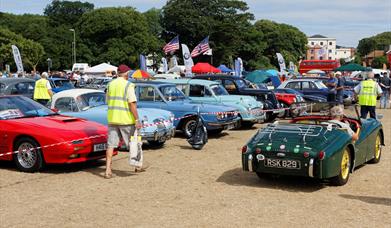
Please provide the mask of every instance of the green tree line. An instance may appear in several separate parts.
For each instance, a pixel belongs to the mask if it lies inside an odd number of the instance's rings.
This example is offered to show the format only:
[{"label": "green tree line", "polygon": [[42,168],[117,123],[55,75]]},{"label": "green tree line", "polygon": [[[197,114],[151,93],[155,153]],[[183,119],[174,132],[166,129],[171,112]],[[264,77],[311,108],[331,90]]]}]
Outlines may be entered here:
[{"label": "green tree line", "polygon": [[[307,38],[305,34],[293,26],[266,20],[255,21],[254,16],[249,10],[247,3],[239,0],[168,0],[165,6],[160,9],[153,8],[143,13],[139,12],[133,7],[125,7],[95,8],[93,4],[88,2],[53,0],[44,10],[44,15],[33,15],[29,14],[19,15],[0,13],[0,67],[4,68],[4,64],[9,64],[14,68],[11,45],[15,43],[19,48],[25,65],[28,70],[35,68],[42,70],[47,68],[46,58],[52,59],[52,69],[70,69],[72,65],[72,50],[73,34],[69,29],[75,29],[76,39],[77,62],[85,62],[92,65],[104,62],[109,62],[116,65],[124,63],[137,68],[139,54],[152,54],[157,59],[164,55],[162,48],[169,40],[179,34],[181,44],[185,42],[192,50],[205,36],[210,36],[210,45],[213,50],[213,62],[215,66],[222,63],[230,65],[236,57],[242,57],[246,69],[250,70],[268,67],[278,67],[276,52],[281,52],[287,62],[292,61],[296,64],[300,58],[305,56]],[[374,48],[385,48],[385,44],[390,40],[390,32],[361,40],[358,47],[359,56],[363,56]],[[198,56],[195,61],[210,61],[209,56]],[[180,51],[177,55],[181,56]]]}]

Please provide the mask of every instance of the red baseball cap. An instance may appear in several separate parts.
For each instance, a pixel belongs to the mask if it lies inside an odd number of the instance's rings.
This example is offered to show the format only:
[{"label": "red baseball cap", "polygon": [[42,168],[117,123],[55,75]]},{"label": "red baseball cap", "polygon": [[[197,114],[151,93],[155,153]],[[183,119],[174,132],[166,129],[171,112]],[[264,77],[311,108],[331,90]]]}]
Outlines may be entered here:
[{"label": "red baseball cap", "polygon": [[125,73],[131,70],[129,67],[124,64],[122,64],[120,65],[119,66],[117,70],[118,70],[118,73]]}]

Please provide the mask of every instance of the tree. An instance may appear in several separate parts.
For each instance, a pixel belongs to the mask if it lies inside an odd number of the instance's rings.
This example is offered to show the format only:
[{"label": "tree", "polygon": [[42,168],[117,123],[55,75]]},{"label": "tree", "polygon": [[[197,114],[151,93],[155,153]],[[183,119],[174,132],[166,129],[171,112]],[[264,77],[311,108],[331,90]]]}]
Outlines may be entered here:
[{"label": "tree", "polygon": [[[179,34],[181,43],[187,44],[190,48],[194,47],[203,39],[209,35],[210,45],[213,50],[213,59],[215,64],[228,63],[233,59],[243,53],[249,53],[249,46],[245,43],[247,32],[252,30],[250,21],[255,17],[251,13],[247,12],[248,8],[247,3],[242,1],[222,0],[169,0],[162,10],[162,15],[161,22],[164,29],[163,38],[167,41]],[[241,56],[245,63],[253,56],[253,51],[258,51],[262,52],[262,47],[253,47],[250,56]],[[202,56],[197,59],[206,58]]]},{"label": "tree", "polygon": [[161,9],[152,8],[142,14],[145,16],[151,35],[152,34],[156,37],[160,38],[162,34],[163,30],[163,28],[160,22],[161,13]]},{"label": "tree", "polygon": [[44,15],[48,16],[51,24],[54,26],[64,25],[68,25],[72,26],[75,25],[83,14],[91,11],[94,9],[94,5],[88,2],[72,1],[67,1],[53,0],[50,5],[49,3],[44,10]]},{"label": "tree", "polygon": [[384,32],[374,36],[366,38],[361,39],[357,47],[357,51],[361,57],[363,57],[371,52],[375,50],[382,50],[387,51],[391,42],[391,32]]},{"label": "tree", "polygon": [[90,51],[87,56],[85,53],[80,53],[82,58],[86,59],[89,63],[94,64],[104,62],[110,62],[117,65],[124,63],[129,64],[134,67],[138,66],[138,55],[142,53],[146,54],[153,53],[161,49],[161,44],[157,38],[151,34],[145,17],[133,8],[129,7],[123,8],[102,8],[86,13],[81,17],[77,26],[80,35],[81,41]]},{"label": "tree", "polygon": [[268,20],[258,20],[254,25],[257,30],[262,32],[263,36],[261,38],[266,44],[266,48],[264,52],[264,55],[269,58],[272,64],[277,67],[278,65],[278,61],[276,55],[278,52],[282,54],[286,62],[292,61],[293,63],[297,63],[300,57],[304,56],[306,50],[307,38],[305,34],[298,29],[290,25],[285,24],[281,24]]},{"label": "tree", "polygon": [[371,64],[371,67],[374,68],[383,68],[383,64],[387,64],[388,63],[387,58],[386,56],[381,56],[379,57],[375,57]]},{"label": "tree", "polygon": [[31,70],[36,70],[37,64],[41,61],[44,54],[44,50],[42,46],[38,43],[28,39],[23,38],[21,35],[16,34],[9,30],[5,28],[0,28],[0,59],[1,65],[7,63],[14,67],[14,63],[11,45],[16,45],[20,51],[23,63],[27,66],[25,70],[33,69]]}]

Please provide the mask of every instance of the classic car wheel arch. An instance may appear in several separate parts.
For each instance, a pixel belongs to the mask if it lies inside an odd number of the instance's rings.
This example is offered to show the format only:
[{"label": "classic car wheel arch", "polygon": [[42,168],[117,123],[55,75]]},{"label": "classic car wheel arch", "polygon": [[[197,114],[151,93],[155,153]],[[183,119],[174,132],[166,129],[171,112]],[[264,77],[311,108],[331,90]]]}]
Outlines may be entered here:
[{"label": "classic car wheel arch", "polygon": [[176,128],[176,129],[180,129],[182,128],[184,123],[189,119],[191,118],[195,118],[199,115],[193,114],[187,114],[182,118],[181,118]]},{"label": "classic car wheel arch", "polygon": [[385,146],[384,135],[383,129],[381,128],[380,127],[379,134],[380,132],[381,144],[383,146]]},{"label": "classic car wheel arch", "polygon": [[[35,141],[38,145],[40,148],[41,146],[41,145],[39,141],[35,138],[30,135],[21,134],[21,135],[16,136],[12,141],[12,145],[13,151],[16,151],[17,150],[16,146],[16,142],[17,142],[22,138],[30,138],[30,139]],[[45,159],[43,151],[41,154],[44,164],[45,163]],[[42,152],[42,149],[41,150]]]}]

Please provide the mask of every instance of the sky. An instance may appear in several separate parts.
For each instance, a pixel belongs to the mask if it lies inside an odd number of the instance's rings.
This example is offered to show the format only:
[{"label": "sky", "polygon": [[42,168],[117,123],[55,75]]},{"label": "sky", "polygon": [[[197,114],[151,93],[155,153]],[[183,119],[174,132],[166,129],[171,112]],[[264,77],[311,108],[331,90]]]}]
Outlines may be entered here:
[{"label": "sky", "polygon": [[[360,39],[372,36],[385,31],[391,31],[391,0],[291,0],[244,0],[248,3],[249,11],[255,15],[256,20],[263,19],[267,19],[275,21],[279,23],[285,23],[297,27],[308,36],[319,34],[337,39],[337,45],[344,46],[356,47]],[[0,12],[5,12],[17,14],[29,13],[36,14],[43,14],[43,10],[50,0],[0,0]],[[166,0],[89,0],[96,8],[114,6],[131,6],[142,12],[143,12],[153,7],[160,8],[165,5]]]}]

